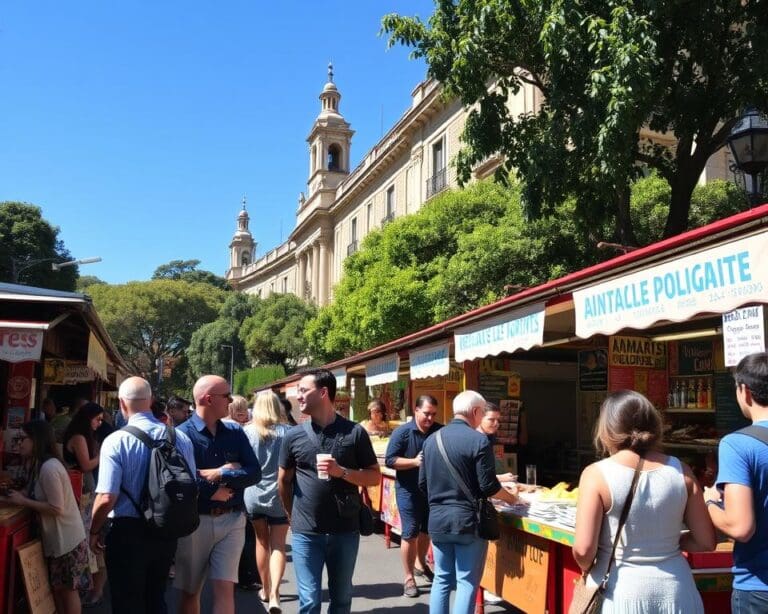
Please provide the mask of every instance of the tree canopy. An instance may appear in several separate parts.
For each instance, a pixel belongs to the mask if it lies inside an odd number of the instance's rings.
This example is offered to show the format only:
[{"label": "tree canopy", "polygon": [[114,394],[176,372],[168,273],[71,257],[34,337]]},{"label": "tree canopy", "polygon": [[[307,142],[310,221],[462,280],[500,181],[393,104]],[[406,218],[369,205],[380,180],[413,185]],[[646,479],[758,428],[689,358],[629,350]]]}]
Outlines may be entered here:
[{"label": "tree canopy", "polygon": [[158,359],[172,359],[181,357],[189,344],[193,332],[203,325],[216,319],[227,294],[206,284],[169,280],[153,280],[145,282],[132,282],[122,285],[90,285],[88,290],[103,322],[118,349],[134,373],[147,377],[153,383],[157,381]]},{"label": "tree canopy", "polygon": [[197,259],[192,259],[188,260],[173,260],[156,268],[151,279],[165,279],[185,281],[191,283],[207,283],[223,290],[229,290],[231,289],[224,278],[216,275],[209,271],[197,269],[201,261]]},{"label": "tree canopy", "polygon": [[0,281],[60,290],[73,291],[78,274],[77,266],[65,267],[56,272],[51,269],[51,263],[68,261],[74,259],[59,238],[59,228],[45,220],[39,207],[25,203],[7,201],[0,203]]},{"label": "tree canopy", "polygon": [[[306,336],[313,353],[326,360],[334,360],[405,335],[504,297],[508,292],[534,286],[614,256],[613,252],[598,251],[597,243],[611,236],[610,221],[585,226],[575,214],[576,202],[572,198],[557,206],[553,212],[534,220],[526,218],[519,185],[504,186],[490,182],[478,182],[462,190],[444,192],[428,202],[418,213],[400,218],[364,238],[361,250],[345,260],[343,277],[336,289],[333,302],[320,310],[316,318],[307,325]],[[635,183],[631,193],[631,207],[638,220],[637,233],[647,243],[661,239],[671,190],[666,180],[653,176]],[[721,181],[697,188],[692,196],[691,228],[737,212],[745,206],[743,196],[733,184]]]},{"label": "tree canopy", "polygon": [[[460,179],[469,180],[473,167],[489,155],[500,151],[505,157],[502,178],[514,170],[523,181],[523,200],[528,212],[536,216],[551,212],[569,196],[574,197],[575,213],[591,225],[608,217],[615,222],[617,240],[627,244],[640,244],[634,228],[638,221],[630,212],[630,184],[646,167],[654,170],[671,185],[662,234],[669,236],[684,231],[688,225],[691,195],[709,157],[722,146],[735,118],[749,103],[768,111],[768,12],[762,2],[710,2],[703,5],[645,0],[524,0],[516,3],[497,0],[440,0],[428,21],[388,14],[382,22],[391,43],[414,47],[414,56],[426,59],[430,76],[440,81],[448,95],[457,97],[470,109],[463,136],[464,147],[455,160]],[[516,115],[508,99],[526,85],[539,92],[542,104]]]},{"label": "tree canopy", "polygon": [[293,372],[301,364],[311,358],[304,336],[304,332],[307,322],[316,315],[315,307],[292,294],[272,294],[265,299],[252,298],[254,305],[253,313],[244,320],[240,329],[240,337],[249,356],[258,364],[273,364],[282,365],[287,373]]}]

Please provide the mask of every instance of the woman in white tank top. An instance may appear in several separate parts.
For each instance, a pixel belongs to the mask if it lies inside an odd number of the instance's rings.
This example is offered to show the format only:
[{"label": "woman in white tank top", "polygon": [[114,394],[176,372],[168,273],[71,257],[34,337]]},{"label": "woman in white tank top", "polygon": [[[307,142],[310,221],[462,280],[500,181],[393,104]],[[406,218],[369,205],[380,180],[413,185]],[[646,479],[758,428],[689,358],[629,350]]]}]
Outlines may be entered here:
[{"label": "woman in white tank top", "polygon": [[628,614],[703,614],[702,601],[696,588],[690,568],[680,551],[709,551],[715,547],[715,533],[705,506],[701,489],[689,467],[676,458],[661,453],[662,420],[660,414],[644,396],[634,391],[623,390],[609,394],[602,406],[596,430],[595,443],[597,449],[610,457],[588,466],[581,475],[573,552],[575,560],[587,576],[587,584],[598,585],[604,576],[623,507],[629,493],[634,473],[641,456],[645,459],[629,514],[617,547],[615,560],[606,589],[602,612]]}]

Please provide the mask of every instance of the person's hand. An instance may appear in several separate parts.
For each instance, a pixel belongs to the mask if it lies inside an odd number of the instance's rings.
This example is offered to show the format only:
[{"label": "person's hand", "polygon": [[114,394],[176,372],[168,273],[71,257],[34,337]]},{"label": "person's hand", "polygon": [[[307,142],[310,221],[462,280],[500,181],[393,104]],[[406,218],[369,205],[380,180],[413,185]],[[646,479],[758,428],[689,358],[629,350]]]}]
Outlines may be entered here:
[{"label": "person's hand", "polygon": [[705,487],[703,491],[703,497],[705,501],[720,501],[722,497],[720,492],[714,485],[709,487]]},{"label": "person's hand", "polygon": [[13,505],[24,506],[27,501],[27,497],[19,491],[14,490],[10,490],[5,498],[5,501]]},{"label": "person's hand", "polygon": [[219,487],[213,494],[210,500],[220,502],[226,502],[230,500],[234,494],[234,492],[232,489],[225,487]]},{"label": "person's hand", "polygon": [[213,469],[199,469],[198,473],[201,478],[210,482],[220,482],[222,477],[221,472],[221,468],[215,468]]},{"label": "person's hand", "polygon": [[103,552],[105,548],[105,546],[101,539],[101,533],[95,534],[90,534],[89,539],[89,546],[92,551],[97,554]]},{"label": "person's hand", "polygon": [[420,451],[414,459],[413,459],[415,463],[415,467],[419,467],[422,465],[423,461],[423,451]]},{"label": "person's hand", "polygon": [[513,474],[510,472],[502,474],[496,476],[500,483],[501,481],[502,483],[509,482],[514,482],[516,481],[518,477],[516,474]]},{"label": "person's hand", "polygon": [[343,475],[343,470],[333,457],[321,460],[317,462],[317,469],[319,473],[325,471],[331,477],[339,478]]},{"label": "person's hand", "polygon": [[507,492],[516,497],[517,497],[520,491],[518,484],[511,482],[502,482],[502,486]]},{"label": "person's hand", "polygon": [[229,462],[219,468],[221,471],[222,469],[229,470],[238,470],[242,468],[241,464],[237,462]]}]

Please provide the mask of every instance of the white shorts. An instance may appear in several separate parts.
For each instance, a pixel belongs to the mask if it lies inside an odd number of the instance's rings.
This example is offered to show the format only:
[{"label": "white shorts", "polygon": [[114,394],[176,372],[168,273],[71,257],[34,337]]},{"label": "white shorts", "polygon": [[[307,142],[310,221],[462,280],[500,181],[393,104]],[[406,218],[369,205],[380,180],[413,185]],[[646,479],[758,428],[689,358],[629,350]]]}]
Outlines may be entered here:
[{"label": "white shorts", "polygon": [[179,539],[176,552],[174,587],[190,594],[199,593],[207,576],[210,580],[222,580],[237,583],[239,563],[245,540],[245,515],[241,511],[215,516],[200,514],[200,526],[190,535]]}]

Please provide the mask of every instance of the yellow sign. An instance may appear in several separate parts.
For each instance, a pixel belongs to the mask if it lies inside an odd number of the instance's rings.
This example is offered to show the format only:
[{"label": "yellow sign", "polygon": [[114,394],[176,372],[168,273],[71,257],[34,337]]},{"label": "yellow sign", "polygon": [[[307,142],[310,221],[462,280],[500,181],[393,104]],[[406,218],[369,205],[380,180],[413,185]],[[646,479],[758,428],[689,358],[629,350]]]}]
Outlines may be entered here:
[{"label": "yellow sign", "polygon": [[613,367],[634,367],[660,369],[666,368],[667,357],[665,342],[655,342],[648,338],[642,337],[612,336],[609,342],[609,365]]},{"label": "yellow sign", "polygon": [[56,609],[48,575],[48,569],[40,540],[33,540],[21,546],[17,549],[23,576],[30,614],[56,614]]},{"label": "yellow sign", "polygon": [[93,333],[91,331],[89,338],[87,361],[87,366],[90,368],[104,380],[107,380],[107,355],[106,351]]},{"label": "yellow sign", "polygon": [[508,379],[508,383],[507,388],[508,396],[515,398],[519,398],[521,393],[521,379],[519,373],[510,373]]},{"label": "yellow sign", "polygon": [[518,530],[502,522],[500,540],[489,542],[484,572],[481,581],[482,588],[501,596],[504,600],[525,612],[545,612],[549,562],[549,542],[545,539]]},{"label": "yellow sign", "polygon": [[72,384],[93,381],[94,377],[93,373],[87,365],[81,362],[61,360],[62,359],[46,359],[44,362],[44,384]]}]

